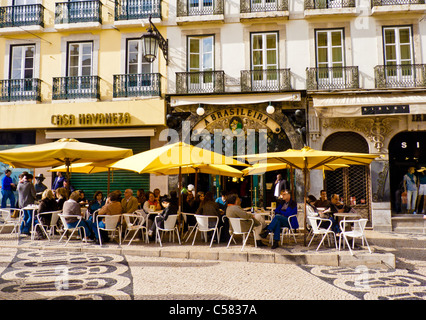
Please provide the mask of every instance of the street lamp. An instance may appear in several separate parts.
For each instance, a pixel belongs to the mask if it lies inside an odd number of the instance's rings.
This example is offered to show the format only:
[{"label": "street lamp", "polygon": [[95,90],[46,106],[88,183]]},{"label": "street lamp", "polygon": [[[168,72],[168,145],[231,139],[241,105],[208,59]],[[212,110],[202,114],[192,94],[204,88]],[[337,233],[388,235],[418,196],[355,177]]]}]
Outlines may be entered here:
[{"label": "street lamp", "polygon": [[142,49],[143,55],[146,60],[151,63],[156,59],[157,55],[157,47],[159,47],[163,52],[164,57],[166,61],[166,65],[168,65],[168,40],[164,39],[164,38],[152,22],[150,15],[149,20],[150,25],[146,32],[141,36],[142,44]]},{"label": "street lamp", "polygon": [[273,114],[275,112],[275,108],[273,106],[271,102],[269,102],[269,104],[266,109],[267,113],[269,114]]}]

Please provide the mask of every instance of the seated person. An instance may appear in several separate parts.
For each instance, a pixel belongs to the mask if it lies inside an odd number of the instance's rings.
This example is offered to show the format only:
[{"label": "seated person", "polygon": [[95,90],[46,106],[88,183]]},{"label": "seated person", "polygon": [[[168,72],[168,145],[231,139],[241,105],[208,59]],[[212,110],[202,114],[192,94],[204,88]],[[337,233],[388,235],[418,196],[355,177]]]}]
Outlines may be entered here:
[{"label": "seated person", "polygon": [[[308,195],[306,202],[306,213],[307,217],[318,217],[319,215],[316,208],[314,204],[317,200],[314,195]],[[307,219],[307,225],[310,226],[311,226],[309,219]]]},{"label": "seated person", "polygon": [[86,198],[85,197],[84,191],[83,190],[79,190],[80,194],[80,197],[78,203],[79,201],[80,206],[84,206],[88,204],[88,202]]},{"label": "seated person", "polygon": [[[148,192],[148,198],[145,202],[143,206],[143,208],[142,215],[143,215],[146,220],[148,215],[148,214],[153,211],[158,211],[162,210],[162,208],[159,201],[156,200],[153,192]],[[155,215],[150,214],[147,223],[148,228],[150,227],[153,222],[155,218]]]},{"label": "seated person", "polygon": [[[122,213],[122,207],[120,202],[118,193],[114,192],[111,192],[108,196],[104,206],[98,211],[98,215],[121,215]],[[93,223],[93,229],[94,235],[98,243],[99,240],[98,227],[103,228],[105,227],[105,223],[103,219],[99,221],[99,226],[95,223]],[[106,242],[109,240],[107,232],[102,230],[101,232],[102,242]]]},{"label": "seated person", "polygon": [[[332,226],[331,230],[337,235],[341,232],[340,228],[334,216],[334,213],[340,212],[344,212],[344,206],[340,203],[338,194],[333,194],[331,200],[329,208],[321,213],[320,216],[321,218],[328,219],[332,221]],[[324,228],[328,228],[329,226],[329,222],[325,221],[326,222],[322,221],[319,227]]]},{"label": "seated person", "polygon": [[102,191],[96,191],[94,195],[94,199],[89,203],[88,211],[92,214],[97,210],[101,208],[105,205],[105,200],[103,199],[103,195]]},{"label": "seated person", "polygon": [[225,211],[227,206],[227,194],[224,190],[223,192],[222,190],[221,197],[218,197],[215,202],[219,204],[219,208]]},{"label": "seated person", "polygon": [[[192,192],[188,192],[184,197],[183,201],[182,212],[187,213],[191,213],[195,214],[198,208],[196,203],[195,198]],[[196,224],[196,220],[194,216],[192,215],[187,215],[187,220],[184,227],[184,231],[186,231],[188,226],[188,225],[193,226]]]},{"label": "seated person", "polygon": [[[164,198],[160,201],[162,201],[162,207],[163,205],[164,209],[162,212],[157,215],[157,223],[159,224],[160,228],[164,228],[164,223],[170,215],[177,215],[178,211],[178,207],[173,202],[170,198]],[[153,223],[150,228],[148,234],[151,239],[156,232],[156,225],[157,224]]]},{"label": "seated person", "polygon": [[131,189],[126,189],[124,193],[124,197],[121,201],[122,211],[122,213],[134,213],[137,209],[138,211],[138,206],[139,206],[137,198],[133,196],[133,190]]},{"label": "seated person", "polygon": [[319,199],[314,202],[314,206],[317,208],[329,208],[331,204],[331,203],[327,198],[327,194],[326,190],[321,190],[320,193],[320,199]]},{"label": "seated person", "polygon": [[142,208],[146,200],[146,195],[144,189],[143,190],[142,188],[137,190],[137,195],[136,197],[138,201],[138,207],[141,208]]},{"label": "seated person", "polygon": [[70,194],[70,199],[64,202],[63,209],[63,214],[66,215],[75,216],[75,218],[71,217],[68,217],[65,219],[68,227],[72,228],[76,227],[79,222],[81,223],[78,225],[84,227],[86,238],[86,240],[93,239],[92,225],[92,221],[86,221],[85,219],[81,218],[81,222],[79,217],[83,217],[82,216],[81,208],[77,201],[80,199],[79,191],[75,191]]},{"label": "seated person", "polygon": [[68,200],[68,192],[65,188],[61,187],[55,190],[56,199],[58,206],[58,210],[62,210],[63,208],[64,202]]},{"label": "seated person", "polygon": [[[58,205],[55,199],[55,197],[52,190],[48,189],[47,189],[43,191],[41,199],[39,206],[38,213],[42,213],[46,212],[57,211],[58,209]],[[43,225],[50,225],[52,215],[50,214],[43,214],[45,215],[40,215],[40,223]],[[45,238],[45,235],[40,228],[37,228],[36,233],[36,240]]]},{"label": "seated person", "polygon": [[[279,246],[279,242],[280,238],[281,228],[285,227],[290,228],[288,217],[293,215],[297,215],[297,205],[296,201],[292,200],[289,190],[285,189],[286,190],[281,190],[278,200],[277,208],[275,210],[275,215],[271,222],[268,226],[265,231],[261,236],[264,237],[270,232],[273,232],[273,244],[271,248],[275,249]],[[290,222],[293,229],[297,229],[299,226],[298,222],[297,217],[293,217]]]},{"label": "seated person", "polygon": [[[255,236],[256,245],[260,247],[265,245],[261,240],[260,234],[262,230],[266,225],[265,221],[262,215],[258,214],[253,214],[242,209],[241,206],[241,200],[237,194],[232,194],[228,196],[227,201],[228,203],[226,211],[226,216],[229,218],[240,218],[253,220],[253,228]],[[251,223],[247,223],[246,230],[249,228]]]},{"label": "seated person", "polygon": [[[216,227],[220,228],[223,224],[222,217],[224,211],[219,209],[219,204],[214,201],[214,197],[212,192],[208,191],[205,195],[203,200],[200,204],[196,212],[197,216],[198,215],[212,216],[219,217],[218,226]],[[213,219],[209,219],[209,228],[213,228],[214,227],[216,223]]]},{"label": "seated person", "polygon": [[339,195],[337,194],[333,194],[331,200],[330,211],[333,213],[338,213],[336,212],[343,213],[348,213],[352,209],[351,207],[346,205],[339,200]]}]

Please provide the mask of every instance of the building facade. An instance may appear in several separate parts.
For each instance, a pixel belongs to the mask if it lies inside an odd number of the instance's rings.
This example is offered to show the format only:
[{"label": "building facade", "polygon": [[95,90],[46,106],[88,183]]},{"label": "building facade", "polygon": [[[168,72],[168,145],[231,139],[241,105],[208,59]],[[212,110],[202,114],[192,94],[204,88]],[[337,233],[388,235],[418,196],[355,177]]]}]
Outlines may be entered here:
[{"label": "building facade", "polygon": [[[326,189],[330,195],[337,192],[345,202],[350,203],[378,230],[392,230],[392,213],[397,213],[399,183],[410,165],[419,167],[425,164],[425,150],[422,138],[425,134],[426,86],[425,42],[426,38],[426,6],[423,0],[357,1],[351,0],[259,1],[255,0],[221,1],[171,0],[167,27],[170,46],[174,53],[168,69],[168,90],[167,101],[168,125],[180,132],[185,132],[178,124],[187,119],[194,143],[201,141],[196,132],[203,129],[206,136],[210,134],[213,147],[215,129],[225,130],[238,123],[246,135],[246,152],[262,150],[272,151],[308,145],[314,149],[374,153],[382,155],[381,159],[373,162],[369,167],[356,166],[325,173],[325,180],[322,172],[311,172],[310,193],[318,197],[321,189]],[[249,190],[260,195],[260,204],[268,205],[272,191],[270,187],[276,176],[268,174],[254,178]],[[266,135],[266,146],[259,139],[249,148],[249,130]],[[225,186],[222,180],[210,182],[211,185],[229,189],[236,186]],[[296,172],[296,190],[303,188]]]},{"label": "building facade", "polygon": [[[159,58],[153,64],[144,61],[141,51],[141,34],[145,31],[149,15],[156,22],[161,22],[164,9],[159,1],[153,1],[143,5],[143,1],[73,1],[65,2],[34,0],[2,0],[0,11],[0,51],[3,57],[0,62],[0,108],[1,148],[8,148],[13,145],[38,144],[66,137],[94,143],[130,148],[136,153],[158,145],[158,134],[165,126],[164,96],[165,92],[165,61]],[[141,176],[127,172],[117,172],[114,178],[115,187],[122,189],[120,181],[135,189],[141,188],[150,189],[150,175]],[[76,174],[71,179],[75,187],[85,189],[87,197],[98,188],[105,189],[103,173],[97,176]],[[51,174],[47,169],[37,169],[35,174],[42,173],[48,178],[45,182],[49,187]],[[160,30],[166,35],[166,30],[159,25]],[[157,180],[155,184],[164,184],[161,179]],[[24,169],[16,169],[16,173]]]}]

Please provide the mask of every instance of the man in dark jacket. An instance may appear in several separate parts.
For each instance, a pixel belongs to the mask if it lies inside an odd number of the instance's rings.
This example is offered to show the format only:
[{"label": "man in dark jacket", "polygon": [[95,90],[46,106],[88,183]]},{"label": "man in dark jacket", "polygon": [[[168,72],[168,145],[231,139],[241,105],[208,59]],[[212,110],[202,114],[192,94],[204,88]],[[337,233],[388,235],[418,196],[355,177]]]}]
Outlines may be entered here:
[{"label": "man in dark jacket", "polygon": [[[164,223],[170,215],[177,215],[178,211],[178,207],[177,206],[172,199],[168,198],[164,198],[163,200],[162,198],[162,205],[164,209],[156,218],[156,220],[159,225],[159,227],[163,228],[164,227]],[[155,235],[156,229],[156,225],[157,224],[153,223],[149,231],[149,237],[152,237],[154,233]]]}]

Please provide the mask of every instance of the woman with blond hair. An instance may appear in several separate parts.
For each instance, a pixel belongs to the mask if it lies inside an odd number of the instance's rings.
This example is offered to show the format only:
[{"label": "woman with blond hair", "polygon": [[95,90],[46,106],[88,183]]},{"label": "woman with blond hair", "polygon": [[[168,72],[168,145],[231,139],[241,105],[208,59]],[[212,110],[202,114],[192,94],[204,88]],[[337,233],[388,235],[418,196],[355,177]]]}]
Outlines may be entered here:
[{"label": "woman with blond hair", "polygon": [[[39,206],[38,213],[41,213],[54,211],[58,210],[58,205],[55,199],[55,197],[53,191],[49,189],[47,189],[43,191],[41,200]],[[50,225],[52,215],[50,214],[43,214],[45,215],[40,215],[40,223],[43,225]],[[41,239],[45,237],[45,236],[39,227],[38,227],[36,231],[36,239]]]}]

